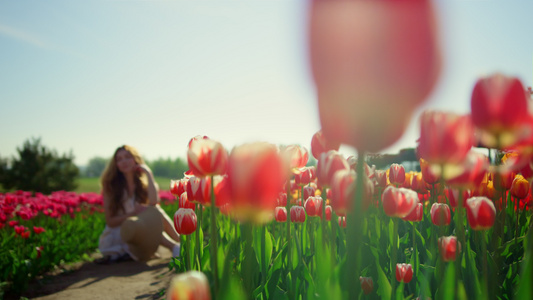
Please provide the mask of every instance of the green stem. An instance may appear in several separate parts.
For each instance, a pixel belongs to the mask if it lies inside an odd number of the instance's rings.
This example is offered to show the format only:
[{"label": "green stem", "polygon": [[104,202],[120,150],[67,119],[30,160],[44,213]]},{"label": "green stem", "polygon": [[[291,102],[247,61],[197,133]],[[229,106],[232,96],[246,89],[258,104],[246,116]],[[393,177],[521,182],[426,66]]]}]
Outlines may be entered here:
[{"label": "green stem", "polygon": [[396,291],[396,267],[397,263],[398,241],[398,218],[394,217],[392,218],[393,224],[393,238],[391,246],[391,264],[390,268],[391,272],[391,299],[395,299]]},{"label": "green stem", "polygon": [[485,231],[479,231],[479,236],[481,239],[481,243],[482,249],[481,253],[482,257],[483,279],[483,299],[487,299],[489,298],[488,289],[488,275],[487,254],[488,256],[487,249],[487,245],[485,237]]},{"label": "green stem", "polygon": [[266,226],[262,226],[261,231],[261,254],[262,274],[262,281],[263,291],[262,291],[264,299],[267,299],[266,279],[267,275],[267,271],[266,252]]},{"label": "green stem", "polygon": [[255,287],[253,283],[253,265],[252,265],[254,253],[252,246],[253,240],[252,231],[252,227],[250,223],[246,223],[241,225],[241,230],[242,236],[244,240],[244,258],[241,270],[243,282],[245,287],[246,293],[251,299],[251,296]]},{"label": "green stem", "polygon": [[365,158],[365,153],[359,150],[357,162],[357,172],[356,188],[351,210],[346,216],[348,228],[347,240],[346,263],[344,281],[344,287],[348,292],[349,299],[357,299],[360,292],[360,285],[358,281],[360,269],[362,231],[363,231],[363,220],[362,206],[364,187],[364,178],[365,174],[364,170]]},{"label": "green stem", "polygon": [[217,248],[218,233],[216,219],[216,209],[215,200],[214,183],[214,179],[212,174],[211,176],[211,212],[210,227],[211,235],[210,239],[211,241],[210,252],[212,268],[214,279],[214,291],[215,295],[218,295],[219,285],[218,261]]},{"label": "green stem", "polygon": [[197,219],[197,229],[195,233],[196,237],[196,256],[195,261],[197,266],[197,270],[200,271],[202,270],[202,266],[201,263],[202,259],[201,255],[203,246],[203,240],[200,240],[200,233],[202,230],[202,222],[203,210],[201,204],[197,203],[198,218]]}]

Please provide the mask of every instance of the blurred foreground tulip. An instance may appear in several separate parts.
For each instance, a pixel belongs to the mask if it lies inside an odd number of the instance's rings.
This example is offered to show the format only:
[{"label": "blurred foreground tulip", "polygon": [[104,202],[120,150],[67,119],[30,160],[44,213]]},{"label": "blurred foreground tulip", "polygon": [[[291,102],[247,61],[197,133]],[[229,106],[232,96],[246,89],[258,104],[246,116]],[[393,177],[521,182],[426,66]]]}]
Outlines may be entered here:
[{"label": "blurred foreground tulip", "polygon": [[492,201],[485,197],[473,197],[468,199],[466,203],[468,223],[473,230],[486,230],[490,229],[493,225],[495,220],[496,212],[495,206]]},{"label": "blurred foreground tulip", "polygon": [[209,282],[206,276],[202,272],[196,271],[188,271],[174,276],[170,283],[169,289],[168,289],[166,297],[167,300],[210,300],[211,296]]},{"label": "blurred foreground tulip", "polygon": [[348,144],[360,150],[376,152],[394,143],[403,133],[414,110],[419,105],[424,102],[436,82],[440,68],[440,57],[438,46],[435,15],[430,1],[329,1],[315,0],[310,3],[309,28],[309,43],[311,67],[317,92],[319,112],[323,133],[328,140]]},{"label": "blurred foreground tulip", "polygon": [[481,143],[485,146],[499,149],[511,146],[517,142],[531,134],[531,129],[530,118],[528,107],[528,98],[524,87],[518,78],[496,73],[479,79],[474,86],[471,98],[471,107],[472,119],[475,126],[481,130]]},{"label": "blurred foreground tulip", "polygon": [[412,280],[413,274],[413,272],[411,264],[410,264],[401,263],[396,265],[396,277],[397,281],[401,282],[408,283]]},{"label": "blurred foreground tulip", "polygon": [[257,142],[258,143],[245,144],[237,147],[232,150],[229,159],[228,177],[231,193],[230,202],[234,217],[242,221],[249,221],[260,224],[270,221],[274,216],[274,211],[278,197],[286,180],[287,171],[276,146],[267,143]]},{"label": "blurred foreground tulip", "polygon": [[474,132],[470,116],[438,111],[424,111],[421,116],[421,131],[419,140],[418,153],[420,157],[432,164],[444,165],[449,164],[456,164],[460,163],[465,159],[467,154],[473,146]]}]

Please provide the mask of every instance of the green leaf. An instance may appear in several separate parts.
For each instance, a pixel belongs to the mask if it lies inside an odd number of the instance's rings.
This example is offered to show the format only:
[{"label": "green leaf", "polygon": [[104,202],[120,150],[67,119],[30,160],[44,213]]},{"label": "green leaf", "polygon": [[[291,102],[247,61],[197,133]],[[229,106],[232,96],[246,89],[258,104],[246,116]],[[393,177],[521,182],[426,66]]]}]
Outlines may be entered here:
[{"label": "green leaf", "polygon": [[447,263],[446,271],[445,272],[442,283],[441,284],[436,293],[436,298],[439,299],[447,300],[451,300],[455,299],[455,268],[454,263]]},{"label": "green leaf", "polygon": [[376,263],[378,274],[378,288],[377,290],[379,295],[381,299],[390,299],[391,291],[391,286],[389,281],[386,275],[383,271],[378,261],[377,265]]}]

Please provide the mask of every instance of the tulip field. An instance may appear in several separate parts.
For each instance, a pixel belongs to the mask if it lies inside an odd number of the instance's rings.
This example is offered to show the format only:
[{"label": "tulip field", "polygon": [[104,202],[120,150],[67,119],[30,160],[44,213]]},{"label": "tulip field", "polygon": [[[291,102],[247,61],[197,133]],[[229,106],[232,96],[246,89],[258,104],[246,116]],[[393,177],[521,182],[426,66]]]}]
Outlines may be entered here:
[{"label": "tulip field", "polygon": [[[105,225],[102,196],[98,193],[91,192],[81,193],[58,191],[48,195],[22,191],[16,191],[9,193],[0,193],[0,299],[7,293],[11,295],[23,294],[31,281],[63,264],[84,260],[90,260],[90,254],[98,248],[98,239]],[[174,198],[168,191],[161,191],[162,206],[170,214],[178,208]]]},{"label": "tulip field", "polygon": [[[176,229],[182,234],[182,255],[172,260],[171,265],[185,283],[175,283],[175,289],[190,285],[208,292],[216,299],[413,299],[528,299],[531,292],[532,273],[531,250],[531,220],[533,203],[528,180],[516,173],[491,173],[488,157],[483,160],[483,168],[465,169],[461,175],[447,181],[431,172],[430,164],[420,158],[421,171],[408,171],[400,164],[392,164],[387,170],[377,170],[350,157],[346,158],[334,150],[326,151],[323,135],[319,132],[312,138],[311,151],[319,153],[317,166],[306,166],[308,154],[304,147],[290,146],[277,153],[275,148],[261,143],[236,147],[228,157],[221,145],[204,136],[190,140],[188,156],[191,170],[184,178],[171,182],[171,192],[177,196],[180,208],[174,215]],[[201,271],[204,275],[204,285],[186,284],[188,271]],[[510,157],[494,151],[492,162]],[[349,217],[357,200],[357,219]],[[205,175],[222,169],[224,175]],[[198,282],[198,273],[189,273]],[[474,158],[485,157],[477,151]],[[287,181],[279,181],[286,175]]]}]

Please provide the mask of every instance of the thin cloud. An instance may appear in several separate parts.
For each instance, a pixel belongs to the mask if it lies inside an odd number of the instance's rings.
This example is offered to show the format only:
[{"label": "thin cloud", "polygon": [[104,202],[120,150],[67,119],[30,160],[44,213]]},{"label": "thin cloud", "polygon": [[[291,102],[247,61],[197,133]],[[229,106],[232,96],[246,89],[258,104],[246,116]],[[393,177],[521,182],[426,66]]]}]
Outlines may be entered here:
[{"label": "thin cloud", "polygon": [[3,35],[32,45],[44,49],[51,50],[55,48],[49,43],[32,34],[19,29],[0,24],[0,35]]}]

